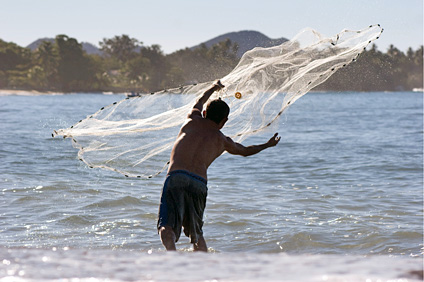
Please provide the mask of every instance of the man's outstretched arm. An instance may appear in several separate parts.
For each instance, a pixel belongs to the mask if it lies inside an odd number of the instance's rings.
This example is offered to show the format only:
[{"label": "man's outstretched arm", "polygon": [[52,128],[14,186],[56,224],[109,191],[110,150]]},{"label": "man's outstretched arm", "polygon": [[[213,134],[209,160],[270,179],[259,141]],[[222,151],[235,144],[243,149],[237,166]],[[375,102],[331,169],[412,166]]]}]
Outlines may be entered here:
[{"label": "man's outstretched arm", "polygon": [[214,92],[221,89],[225,87],[220,81],[221,80],[217,80],[212,87],[205,91],[203,94],[197,101],[193,108],[198,110],[201,112],[203,108],[203,106],[208,100],[213,93]]},{"label": "man's outstretched arm", "polygon": [[267,148],[275,146],[279,143],[281,137],[278,137],[278,133],[275,133],[273,137],[269,139],[266,143],[258,145],[247,146],[247,147],[239,143],[233,141],[231,138],[227,137],[225,145],[225,149],[228,153],[236,155],[247,156],[254,155]]}]

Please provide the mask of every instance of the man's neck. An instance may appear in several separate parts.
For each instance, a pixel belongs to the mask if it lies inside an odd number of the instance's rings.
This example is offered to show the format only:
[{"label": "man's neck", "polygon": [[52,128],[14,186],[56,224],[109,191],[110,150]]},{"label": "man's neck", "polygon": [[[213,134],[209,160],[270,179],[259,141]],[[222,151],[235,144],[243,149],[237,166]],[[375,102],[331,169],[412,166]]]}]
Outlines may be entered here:
[{"label": "man's neck", "polygon": [[208,127],[209,126],[218,130],[222,129],[221,128],[217,123],[207,118],[204,118],[204,121],[205,119],[208,123]]}]

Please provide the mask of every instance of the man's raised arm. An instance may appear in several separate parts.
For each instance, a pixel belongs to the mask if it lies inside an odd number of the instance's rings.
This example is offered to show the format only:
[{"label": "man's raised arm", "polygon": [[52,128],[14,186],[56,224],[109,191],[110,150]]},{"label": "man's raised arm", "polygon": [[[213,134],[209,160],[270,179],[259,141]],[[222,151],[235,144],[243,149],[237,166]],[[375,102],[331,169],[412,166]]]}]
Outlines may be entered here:
[{"label": "man's raised arm", "polygon": [[197,101],[193,108],[193,109],[197,109],[201,112],[203,108],[203,106],[208,100],[213,93],[214,92],[221,89],[225,87],[220,81],[221,80],[217,80],[212,87],[205,91],[203,94]]}]

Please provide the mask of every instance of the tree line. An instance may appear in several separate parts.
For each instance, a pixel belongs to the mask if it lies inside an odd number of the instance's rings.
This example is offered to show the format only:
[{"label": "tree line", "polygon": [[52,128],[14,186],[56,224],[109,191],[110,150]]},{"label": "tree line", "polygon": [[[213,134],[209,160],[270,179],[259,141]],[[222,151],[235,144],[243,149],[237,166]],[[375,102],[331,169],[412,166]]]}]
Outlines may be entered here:
[{"label": "tree line", "polygon": [[[236,66],[239,60],[237,55],[238,45],[229,40],[223,41],[208,48],[204,43],[195,49],[186,48],[166,55],[159,45],[146,46],[141,42],[126,35],[103,39],[99,44],[103,55],[87,54],[83,49],[82,44],[75,39],[64,35],[58,35],[53,42],[43,41],[34,52],[13,43],[0,40],[0,89],[14,89],[67,92],[94,92],[103,91],[126,92],[150,92],[172,87],[222,78]],[[415,50],[409,48],[405,54],[391,44],[386,53],[379,51],[374,44],[371,49],[363,52],[357,61],[338,71],[327,81],[319,86],[318,90],[342,91],[400,91],[423,87],[423,46]]]}]

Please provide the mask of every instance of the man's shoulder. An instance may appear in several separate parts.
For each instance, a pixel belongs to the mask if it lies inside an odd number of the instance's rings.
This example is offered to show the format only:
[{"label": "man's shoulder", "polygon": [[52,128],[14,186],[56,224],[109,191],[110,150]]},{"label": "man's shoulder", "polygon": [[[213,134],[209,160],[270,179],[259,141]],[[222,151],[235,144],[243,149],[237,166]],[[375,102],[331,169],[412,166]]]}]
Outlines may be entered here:
[{"label": "man's shoulder", "polygon": [[200,110],[196,108],[193,108],[191,112],[188,114],[187,118],[191,119],[196,118],[203,118]]},{"label": "man's shoulder", "polygon": [[217,132],[217,136],[221,141],[221,142],[225,143],[228,142],[229,138],[230,140],[232,139],[221,132],[223,131],[218,130]]}]

